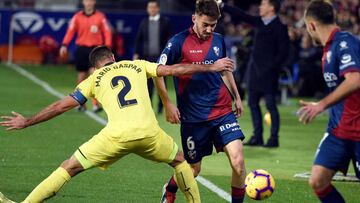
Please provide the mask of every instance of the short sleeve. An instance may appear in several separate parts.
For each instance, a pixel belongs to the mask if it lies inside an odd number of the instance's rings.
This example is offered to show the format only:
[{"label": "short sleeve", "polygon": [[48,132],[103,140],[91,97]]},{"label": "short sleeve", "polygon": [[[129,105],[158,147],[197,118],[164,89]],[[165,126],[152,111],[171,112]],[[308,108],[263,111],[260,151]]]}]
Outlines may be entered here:
[{"label": "short sleeve", "polygon": [[340,75],[344,75],[345,73],[354,71],[359,72],[360,72],[360,56],[359,43],[353,42],[352,41],[347,39],[340,42],[338,48],[339,63]]},{"label": "short sleeve", "polygon": [[176,36],[169,40],[166,46],[163,50],[159,58],[158,59],[158,64],[167,65],[172,65],[178,63],[181,57],[181,44],[180,46],[179,41],[177,38],[177,34]]},{"label": "short sleeve", "polygon": [[147,78],[156,77],[157,77],[157,68],[159,65],[158,63],[154,63],[146,61],[143,61],[144,67],[146,71]]},{"label": "short sleeve", "polygon": [[80,83],[76,88],[74,92],[69,95],[72,97],[81,105],[85,104],[88,99],[94,96],[93,93],[93,86],[94,88],[93,81],[93,75],[91,75],[85,80]]}]

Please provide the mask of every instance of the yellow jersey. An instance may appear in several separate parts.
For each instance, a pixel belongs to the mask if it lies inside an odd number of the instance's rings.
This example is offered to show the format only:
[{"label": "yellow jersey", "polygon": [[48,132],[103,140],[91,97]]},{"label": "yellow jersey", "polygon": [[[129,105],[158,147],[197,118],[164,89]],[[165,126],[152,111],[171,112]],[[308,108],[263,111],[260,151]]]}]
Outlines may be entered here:
[{"label": "yellow jersey", "polygon": [[152,108],[147,85],[147,79],[151,77],[156,77],[157,63],[152,63],[142,60],[137,60],[133,61],[122,61],[113,63],[97,70],[86,79],[78,85],[75,92],[70,95],[82,105],[90,98],[95,98],[102,106],[108,117],[108,122],[106,126],[101,132],[117,142],[123,142],[141,139],[146,137],[155,136],[160,128]]}]

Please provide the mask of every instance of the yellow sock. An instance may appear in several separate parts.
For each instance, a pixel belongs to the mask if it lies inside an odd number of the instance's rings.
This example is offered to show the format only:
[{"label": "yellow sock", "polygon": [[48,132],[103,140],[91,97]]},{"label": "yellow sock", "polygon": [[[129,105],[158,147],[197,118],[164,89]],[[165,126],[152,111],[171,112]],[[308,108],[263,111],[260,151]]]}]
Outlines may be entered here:
[{"label": "yellow sock", "polygon": [[199,203],[201,202],[197,183],[195,179],[191,168],[189,164],[185,161],[175,167],[175,180],[177,184],[181,191],[185,194],[188,203]]},{"label": "yellow sock", "polygon": [[28,196],[24,201],[24,203],[35,203],[42,202],[45,200],[50,198],[56,194],[61,188],[64,185],[69,181],[71,177],[65,169],[61,167],[59,167],[48,177],[39,184]]}]

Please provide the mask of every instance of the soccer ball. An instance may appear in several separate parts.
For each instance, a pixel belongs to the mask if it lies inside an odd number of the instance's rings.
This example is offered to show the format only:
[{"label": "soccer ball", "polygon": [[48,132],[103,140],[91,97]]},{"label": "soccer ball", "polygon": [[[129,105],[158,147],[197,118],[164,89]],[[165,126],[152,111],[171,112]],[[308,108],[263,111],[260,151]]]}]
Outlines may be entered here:
[{"label": "soccer ball", "polygon": [[271,116],[269,112],[267,112],[266,114],[265,112],[264,118],[265,124],[268,126],[272,125],[271,124]]},{"label": "soccer ball", "polygon": [[275,182],[271,174],[266,171],[261,169],[258,169],[253,171],[247,175],[245,180],[246,192],[249,197],[255,200],[262,200],[267,198],[271,196],[274,191],[275,187]]}]

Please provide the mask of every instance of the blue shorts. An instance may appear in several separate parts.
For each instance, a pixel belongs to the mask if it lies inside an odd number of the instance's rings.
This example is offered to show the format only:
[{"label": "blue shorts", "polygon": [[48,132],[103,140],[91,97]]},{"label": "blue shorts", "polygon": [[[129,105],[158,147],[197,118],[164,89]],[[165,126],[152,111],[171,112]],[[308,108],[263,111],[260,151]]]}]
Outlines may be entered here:
[{"label": "blue shorts", "polygon": [[202,160],[204,156],[212,155],[213,145],[218,152],[223,151],[223,147],[229,143],[237,139],[243,140],[245,137],[236,119],[235,115],[232,112],[228,114],[216,119],[209,121],[200,122],[192,123],[187,123],[183,122],[181,125],[181,132],[182,144],[185,158],[189,164],[196,163]]},{"label": "blue shorts", "polygon": [[360,142],[342,139],[328,133],[325,133],[324,137],[321,141],[317,150],[314,165],[320,165],[326,168],[336,171],[341,171],[346,174],[349,164],[352,159],[354,168],[357,178],[360,178]]}]

